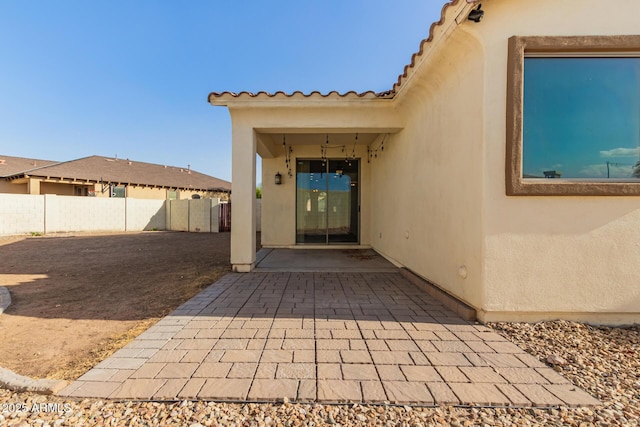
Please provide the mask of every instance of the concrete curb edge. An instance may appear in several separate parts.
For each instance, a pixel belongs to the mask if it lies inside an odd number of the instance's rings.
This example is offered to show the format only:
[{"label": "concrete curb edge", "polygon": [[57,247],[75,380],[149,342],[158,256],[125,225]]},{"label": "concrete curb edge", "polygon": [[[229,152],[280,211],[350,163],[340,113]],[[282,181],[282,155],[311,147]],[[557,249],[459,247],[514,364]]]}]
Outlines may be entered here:
[{"label": "concrete curb edge", "polygon": [[68,381],[62,380],[34,379],[19,375],[8,369],[0,368],[0,387],[17,392],[32,392],[49,395],[55,394],[68,385]]},{"label": "concrete curb edge", "polygon": [[7,287],[1,286],[0,287],[0,314],[2,314],[10,305],[12,301],[11,302],[11,297]]}]

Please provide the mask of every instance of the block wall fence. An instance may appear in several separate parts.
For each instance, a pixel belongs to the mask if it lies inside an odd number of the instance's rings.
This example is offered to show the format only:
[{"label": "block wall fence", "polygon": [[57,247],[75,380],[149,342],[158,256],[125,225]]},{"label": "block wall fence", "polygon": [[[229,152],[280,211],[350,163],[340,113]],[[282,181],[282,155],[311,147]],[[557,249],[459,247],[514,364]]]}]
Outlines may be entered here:
[{"label": "block wall fence", "polygon": [[[0,194],[0,235],[17,235],[34,233],[85,232],[114,232],[159,230],[201,232],[219,232],[219,199],[164,200],[124,198],[99,198],[51,195]],[[259,214],[261,205],[257,202],[257,209]]]}]

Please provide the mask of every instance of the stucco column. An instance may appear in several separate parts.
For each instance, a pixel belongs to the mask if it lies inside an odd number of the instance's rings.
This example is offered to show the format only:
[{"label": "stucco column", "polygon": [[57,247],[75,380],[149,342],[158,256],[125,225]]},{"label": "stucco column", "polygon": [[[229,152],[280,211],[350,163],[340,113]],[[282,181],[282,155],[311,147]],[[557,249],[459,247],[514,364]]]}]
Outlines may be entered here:
[{"label": "stucco column", "polygon": [[29,178],[28,183],[28,194],[35,195],[40,195],[40,180],[38,179],[33,178]]},{"label": "stucco column", "polygon": [[232,129],[232,186],[231,253],[231,263],[235,272],[249,272],[254,268],[256,257],[256,216],[255,212],[256,192],[256,140],[255,133],[252,127],[243,125],[233,124]]}]

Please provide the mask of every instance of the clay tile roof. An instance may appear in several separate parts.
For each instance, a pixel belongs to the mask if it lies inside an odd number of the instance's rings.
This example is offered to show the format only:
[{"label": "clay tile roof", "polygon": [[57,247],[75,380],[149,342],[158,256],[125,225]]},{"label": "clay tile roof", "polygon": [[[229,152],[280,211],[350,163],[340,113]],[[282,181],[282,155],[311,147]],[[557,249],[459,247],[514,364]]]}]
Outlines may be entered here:
[{"label": "clay tile roof", "polygon": [[23,172],[40,167],[55,164],[59,162],[49,160],[35,159],[2,155],[0,155],[0,177],[4,177],[17,174]]},{"label": "clay tile roof", "polygon": [[231,183],[184,167],[168,166],[100,156],[91,156],[85,158],[59,163],[26,171],[28,175],[33,176],[96,182],[144,185],[170,188],[189,189],[199,191],[231,191]]},{"label": "clay tile roof", "polygon": [[255,93],[245,91],[236,93],[227,91],[221,92],[211,92],[208,97],[209,102],[216,98],[227,97],[240,98],[261,98],[259,97],[274,98],[278,97],[287,98],[303,97],[306,98],[328,98],[333,97],[342,98],[353,97],[365,99],[369,98],[378,99],[389,99],[393,98],[408,75],[411,69],[415,67],[418,58],[422,56],[429,44],[433,41],[434,37],[435,28],[444,24],[446,12],[449,7],[456,6],[462,1],[469,3],[476,3],[481,0],[450,0],[443,5],[441,12],[440,20],[431,24],[428,37],[420,42],[420,46],[418,51],[412,55],[410,63],[404,67],[403,73],[399,76],[397,81],[393,86],[391,90],[380,92],[368,91],[359,93],[354,91],[350,91],[345,93],[341,93],[334,91],[325,94],[315,91],[305,94],[301,91],[297,91],[290,93],[280,91],[272,93],[262,91]]},{"label": "clay tile roof", "polygon": [[[455,6],[463,0],[451,0],[444,4],[441,10],[441,15],[439,20],[431,24],[428,37],[421,41],[418,52],[414,53],[411,58],[411,62],[404,67],[403,72],[398,78],[397,82],[393,86],[390,92],[395,94],[399,89],[402,84],[403,80],[407,78],[410,71],[412,69],[416,66],[417,59],[423,55],[429,44],[433,41],[436,27],[440,26],[444,24],[447,10],[450,7]],[[466,0],[466,3],[477,3],[481,0]]]},{"label": "clay tile roof", "polygon": [[333,91],[326,93],[322,93],[318,91],[313,91],[306,94],[300,91],[295,91],[291,93],[287,93],[282,91],[273,92],[273,93],[262,91],[255,93],[245,91],[236,93],[225,91],[223,92],[211,92],[208,98],[209,102],[213,98],[217,98],[225,96],[229,96],[237,98],[256,98],[260,97],[275,98],[279,97],[284,98],[294,98],[298,97],[303,98],[344,98],[348,97],[367,98],[375,99],[376,98],[387,98],[391,96],[391,91],[379,92],[370,91],[362,92],[350,91],[343,93],[337,91]]}]

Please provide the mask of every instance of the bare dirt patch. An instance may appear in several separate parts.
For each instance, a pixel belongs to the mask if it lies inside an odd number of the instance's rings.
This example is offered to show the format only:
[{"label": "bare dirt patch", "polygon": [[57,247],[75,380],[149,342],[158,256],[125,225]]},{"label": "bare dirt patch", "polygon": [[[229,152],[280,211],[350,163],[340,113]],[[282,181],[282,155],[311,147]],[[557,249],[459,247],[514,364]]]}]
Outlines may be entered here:
[{"label": "bare dirt patch", "polygon": [[13,303],[0,317],[0,366],[34,378],[74,379],[124,345],[169,312],[230,271],[229,256],[229,233],[210,234],[200,233],[149,232],[130,234],[55,236],[20,238],[4,238],[0,240],[0,286],[8,286]]}]

